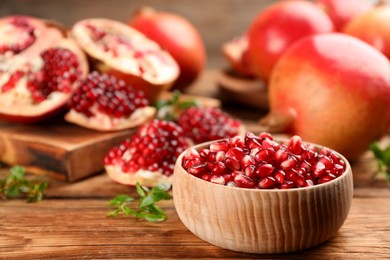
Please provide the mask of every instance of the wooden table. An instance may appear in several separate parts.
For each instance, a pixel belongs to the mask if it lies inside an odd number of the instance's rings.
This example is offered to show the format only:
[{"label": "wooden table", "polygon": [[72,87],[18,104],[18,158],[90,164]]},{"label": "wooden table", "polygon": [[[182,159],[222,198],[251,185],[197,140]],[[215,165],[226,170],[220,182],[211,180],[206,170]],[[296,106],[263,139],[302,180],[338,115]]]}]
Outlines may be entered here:
[{"label": "wooden table", "polygon": [[[109,211],[108,200],[121,193],[137,196],[134,188],[113,183],[104,173],[72,184],[51,180],[47,196],[43,201],[33,204],[28,204],[21,200],[0,201],[0,258],[9,259],[56,259],[107,258],[114,259],[123,258],[130,259],[134,258],[153,259],[222,258],[227,259],[237,258],[292,259],[296,258],[311,259],[390,259],[390,185],[379,179],[372,181],[371,177],[377,167],[371,155],[368,151],[362,158],[353,164],[354,182],[355,187],[352,207],[348,218],[335,237],[314,248],[290,254],[276,255],[259,255],[240,253],[219,248],[201,240],[187,230],[178,217],[172,201],[164,201],[160,205],[168,213],[168,220],[157,224],[126,217],[107,218],[105,214]],[[242,119],[250,130],[256,130],[256,120],[264,112],[225,102],[227,110]],[[198,83],[189,92],[210,96],[220,95],[215,85],[215,72],[206,72]]]}]

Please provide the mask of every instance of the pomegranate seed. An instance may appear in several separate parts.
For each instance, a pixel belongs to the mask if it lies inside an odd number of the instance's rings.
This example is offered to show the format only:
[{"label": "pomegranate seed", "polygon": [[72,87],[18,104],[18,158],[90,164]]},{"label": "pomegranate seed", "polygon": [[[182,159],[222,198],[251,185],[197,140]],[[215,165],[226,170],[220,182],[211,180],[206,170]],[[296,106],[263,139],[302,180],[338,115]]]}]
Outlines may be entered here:
[{"label": "pomegranate seed", "polygon": [[225,180],[222,176],[212,175],[210,179],[210,182],[217,184],[223,185],[225,184]]},{"label": "pomegranate seed", "polygon": [[288,189],[293,188],[295,187],[293,182],[291,181],[285,181],[284,183],[280,185],[280,188],[283,189]]},{"label": "pomegranate seed", "polygon": [[237,185],[234,181],[230,181],[228,182],[227,182],[226,186],[233,187],[237,187]]},{"label": "pomegranate seed", "polygon": [[273,137],[270,133],[266,132],[261,132],[259,135],[260,138],[262,139],[266,139],[273,140]]},{"label": "pomegranate seed", "polygon": [[217,175],[223,175],[225,173],[226,169],[226,168],[223,162],[219,162],[212,164],[211,171],[212,174]]},{"label": "pomegranate seed", "polygon": [[247,166],[244,170],[244,174],[252,179],[257,179],[258,177],[258,176],[255,172],[255,165],[249,165],[251,166]]},{"label": "pomegranate seed", "polygon": [[285,172],[282,170],[277,170],[274,175],[275,176],[273,176],[275,180],[278,184],[282,184],[284,182],[285,178]]},{"label": "pomegranate seed", "polygon": [[276,150],[274,157],[275,157],[275,161],[278,163],[280,163],[287,159],[288,157],[288,152],[283,148],[278,148],[280,149]]},{"label": "pomegranate seed", "polygon": [[256,182],[247,176],[243,174],[239,174],[235,176],[234,181],[238,187],[245,188],[254,188],[256,186]]},{"label": "pomegranate seed", "polygon": [[222,176],[225,180],[225,183],[227,183],[234,180],[234,176],[231,174],[225,174]]},{"label": "pomegranate seed", "polygon": [[220,151],[227,152],[229,148],[229,142],[225,140],[221,141],[219,141],[211,144],[210,147],[210,151],[212,152],[216,152]]},{"label": "pomegranate seed", "polygon": [[302,151],[302,141],[301,137],[294,135],[290,140],[288,144],[288,148],[290,152],[297,155],[301,153]]},{"label": "pomegranate seed", "polygon": [[207,169],[206,164],[196,164],[198,165],[194,165],[187,170],[189,173],[196,176],[201,174],[205,172],[206,172]]},{"label": "pomegranate seed", "polygon": [[225,157],[225,152],[223,151],[218,151],[215,155],[215,161],[217,162],[221,162],[225,159],[226,155]]},{"label": "pomegranate seed", "polygon": [[241,168],[240,163],[235,157],[229,157],[225,159],[225,163],[226,167],[234,171],[235,170],[239,170]]},{"label": "pomegranate seed", "polygon": [[241,160],[245,155],[244,151],[242,151],[244,150],[238,147],[234,147],[230,149],[229,149],[226,154],[226,157],[235,157],[238,161],[242,161]]},{"label": "pomegranate seed", "polygon": [[274,155],[275,153],[273,149],[265,149],[260,151],[254,155],[255,161],[259,163],[265,162],[268,163],[272,163],[274,159]]},{"label": "pomegranate seed", "polygon": [[274,188],[276,183],[274,178],[270,177],[268,177],[263,179],[259,182],[258,187],[262,189],[269,189]]},{"label": "pomegranate seed", "polygon": [[326,176],[323,176],[319,178],[317,183],[320,184],[328,182],[335,179],[334,177],[329,175],[324,175]]},{"label": "pomegranate seed", "polygon": [[292,156],[287,156],[289,157],[280,163],[280,168],[283,170],[287,170],[292,168],[295,167],[296,163],[296,162]]},{"label": "pomegranate seed", "polygon": [[268,139],[264,139],[261,143],[262,147],[266,149],[271,148],[273,148],[279,144],[277,143],[272,140]]},{"label": "pomegranate seed", "polygon": [[249,155],[244,155],[244,156],[241,160],[240,165],[241,163],[241,168],[244,168],[251,165],[255,165],[256,163],[255,159]]},{"label": "pomegranate seed", "polygon": [[261,179],[265,178],[271,175],[274,170],[274,166],[273,168],[272,164],[264,164],[255,168],[255,172],[257,176]]},{"label": "pomegranate seed", "polygon": [[314,177],[318,178],[322,177],[325,173],[326,169],[326,167],[322,162],[318,161],[314,166],[313,175]]},{"label": "pomegranate seed", "polygon": [[206,181],[210,181],[212,176],[214,175],[208,174],[204,174],[201,176],[201,180],[202,179]]},{"label": "pomegranate seed", "polygon": [[245,147],[245,143],[243,137],[238,135],[237,135],[233,137],[229,140],[230,146],[239,148],[243,148]]}]

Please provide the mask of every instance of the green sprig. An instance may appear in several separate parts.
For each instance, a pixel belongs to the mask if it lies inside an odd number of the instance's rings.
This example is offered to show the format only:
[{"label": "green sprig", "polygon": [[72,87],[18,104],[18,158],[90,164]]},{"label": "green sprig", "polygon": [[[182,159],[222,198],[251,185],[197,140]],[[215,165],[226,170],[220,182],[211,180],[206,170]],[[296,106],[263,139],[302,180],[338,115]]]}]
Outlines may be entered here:
[{"label": "green sprig", "polygon": [[137,182],[136,186],[136,190],[140,197],[138,207],[137,209],[130,208],[130,204],[135,201],[135,198],[125,194],[122,194],[117,196],[109,202],[109,206],[116,209],[109,211],[107,215],[110,217],[115,217],[122,213],[123,215],[128,216],[132,216],[138,218],[143,219],[150,222],[161,222],[166,220],[167,216],[163,210],[155,204],[159,201],[164,200],[170,200],[172,197],[168,191],[170,190],[171,186],[169,183],[164,183],[157,185],[150,189],[148,187],[142,186]]},{"label": "green sprig", "polygon": [[370,148],[374,155],[377,161],[378,165],[378,169],[374,174],[372,178],[375,179],[378,175],[379,174],[383,174],[386,181],[390,181],[390,147],[383,149],[380,147],[379,143],[375,142],[376,143],[371,144]]},{"label": "green sprig", "polygon": [[23,196],[27,198],[27,202],[35,202],[39,201],[43,199],[44,193],[48,186],[47,182],[43,181],[29,180],[25,179],[25,169],[20,166],[15,166],[10,169],[9,174],[5,179],[0,179],[0,195],[2,199],[4,199]]}]

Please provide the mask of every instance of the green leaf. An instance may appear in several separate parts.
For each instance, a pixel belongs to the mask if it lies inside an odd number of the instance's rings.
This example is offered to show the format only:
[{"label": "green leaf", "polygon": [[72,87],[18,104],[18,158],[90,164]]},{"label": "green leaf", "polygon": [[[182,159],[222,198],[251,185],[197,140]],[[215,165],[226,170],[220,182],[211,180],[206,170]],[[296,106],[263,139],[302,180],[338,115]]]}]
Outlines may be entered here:
[{"label": "green leaf", "polygon": [[130,195],[123,194],[119,194],[121,195],[118,195],[113,199],[109,201],[109,205],[112,207],[118,205],[120,205],[124,203],[128,203],[134,201],[134,198],[129,196]]},{"label": "green leaf", "polygon": [[13,178],[12,179],[20,181],[24,179],[25,171],[25,169],[23,167],[19,166],[15,166],[10,169],[10,174],[9,178]]},{"label": "green leaf", "polygon": [[372,179],[376,178],[377,177],[379,173],[383,173],[384,175],[385,180],[390,180],[390,147],[383,149],[379,146],[379,143],[375,142],[370,145],[370,148],[374,155],[374,156],[377,160],[378,166],[378,170],[373,174]]},{"label": "green leaf", "polygon": [[145,190],[141,186],[139,182],[137,182],[136,185],[136,190],[138,194],[142,197],[145,197],[146,195]]},{"label": "green leaf", "polygon": [[156,215],[143,212],[140,213],[141,217],[150,222],[161,222],[166,220],[167,218],[168,217],[164,214],[165,215]]},{"label": "green leaf", "polygon": [[9,187],[5,191],[5,195],[8,197],[16,197],[20,195],[19,188],[16,184],[14,185],[13,185]]},{"label": "green leaf", "polygon": [[120,212],[120,210],[116,209],[117,210],[112,210],[107,213],[107,216],[110,217],[114,217],[118,216],[118,215]]}]

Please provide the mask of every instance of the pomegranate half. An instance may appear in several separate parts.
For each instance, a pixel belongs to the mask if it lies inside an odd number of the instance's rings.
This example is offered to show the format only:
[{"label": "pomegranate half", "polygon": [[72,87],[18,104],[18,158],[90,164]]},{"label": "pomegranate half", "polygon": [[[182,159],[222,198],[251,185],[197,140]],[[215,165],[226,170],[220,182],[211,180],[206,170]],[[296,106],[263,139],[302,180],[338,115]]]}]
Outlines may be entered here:
[{"label": "pomegranate half", "polygon": [[144,125],[129,139],[124,141],[118,146],[111,149],[104,158],[104,164],[106,171],[110,178],[119,183],[127,185],[135,185],[138,181],[141,185],[152,186],[165,182],[172,182],[174,167],[176,161],[179,155],[189,146],[189,142],[184,136],[183,130],[180,126],[173,122],[158,120],[154,120]]},{"label": "pomegranate half", "polygon": [[122,80],[136,89],[143,91],[149,100],[155,100],[158,95],[164,90],[168,90],[179,76],[179,68],[176,62],[169,53],[165,51],[156,43],[145,36],[140,32],[123,23],[107,19],[93,18],[95,19],[87,19],[77,22],[73,27],[71,31],[71,35],[81,47],[89,56],[95,69],[103,73],[107,73],[113,75]]},{"label": "pomegranate half", "polygon": [[313,3],[302,0],[290,0],[277,2],[261,12],[250,25],[248,31],[248,51],[249,63],[254,74],[263,80],[267,82],[276,63],[283,54],[293,43],[302,38],[308,36],[323,33],[333,32],[333,24],[329,17],[317,6]]},{"label": "pomegranate half", "polygon": [[156,109],[150,106],[148,101],[144,96],[142,91],[137,91],[123,81],[111,76],[94,71],[88,75],[87,79],[81,83],[80,87],[75,92],[69,102],[70,111],[65,116],[65,120],[90,129],[101,131],[116,131],[136,127],[152,119],[156,113]]},{"label": "pomegranate half", "polygon": [[85,55],[74,42],[64,36],[61,29],[40,19],[26,16],[9,16],[0,19],[0,117],[6,120],[27,123],[36,122],[45,119],[61,110],[79,84],[80,80],[84,79],[89,70]]},{"label": "pomegranate half", "polygon": [[148,7],[144,7],[135,13],[135,15],[127,22],[131,26],[144,34],[149,38],[157,43],[163,48],[167,50],[177,62],[180,68],[180,75],[174,84],[173,88],[183,90],[189,86],[199,75],[202,71],[206,62],[206,53],[204,44],[200,34],[191,22],[183,16],[168,12],[160,12]]},{"label": "pomegranate half", "polygon": [[337,33],[331,33],[304,38],[298,42],[285,53],[277,64],[272,74],[269,86],[270,114],[260,121],[261,125],[265,126],[270,130],[286,131],[300,136],[305,140],[327,146],[343,154],[350,159],[354,159],[366,151],[370,143],[380,138],[388,132],[390,120],[390,64],[386,57],[371,46],[353,37]]}]

